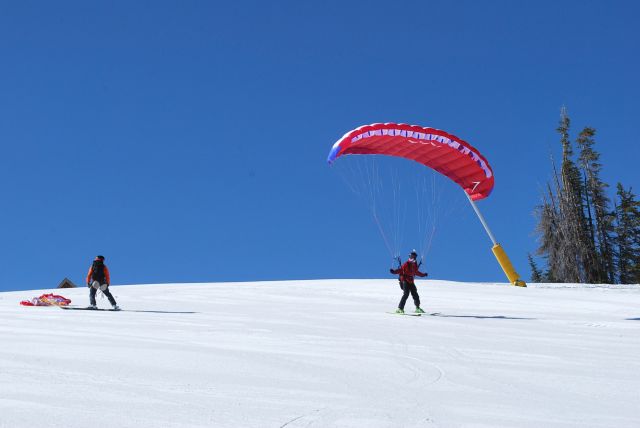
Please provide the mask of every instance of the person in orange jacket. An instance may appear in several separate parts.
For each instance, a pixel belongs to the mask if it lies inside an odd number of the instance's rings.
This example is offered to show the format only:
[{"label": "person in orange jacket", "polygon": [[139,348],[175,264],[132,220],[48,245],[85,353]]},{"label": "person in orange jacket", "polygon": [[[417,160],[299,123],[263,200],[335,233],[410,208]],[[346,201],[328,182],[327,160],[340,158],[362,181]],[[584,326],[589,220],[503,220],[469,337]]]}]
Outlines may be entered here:
[{"label": "person in orange jacket", "polygon": [[99,288],[108,299],[114,310],[120,310],[115,299],[109,290],[110,280],[110,275],[108,267],[104,263],[104,256],[98,255],[94,260],[88,272],[87,279],[87,285],[90,289],[90,309],[97,309],[96,298],[96,294]]},{"label": "person in orange jacket", "polygon": [[412,295],[416,308],[415,313],[425,313],[420,307],[420,300],[414,280],[415,276],[424,277],[428,275],[419,271],[419,266],[416,260],[418,255],[414,249],[410,254],[409,259],[399,269],[390,269],[390,273],[395,274],[399,274],[399,278],[403,294],[396,312],[401,314],[404,313],[404,307],[410,293]]}]

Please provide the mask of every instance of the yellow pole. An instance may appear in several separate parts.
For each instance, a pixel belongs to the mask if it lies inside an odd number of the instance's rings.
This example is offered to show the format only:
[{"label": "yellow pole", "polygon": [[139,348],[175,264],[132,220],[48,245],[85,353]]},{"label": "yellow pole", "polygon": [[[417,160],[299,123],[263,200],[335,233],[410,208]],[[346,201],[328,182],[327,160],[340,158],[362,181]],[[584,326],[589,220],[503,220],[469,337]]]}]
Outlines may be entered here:
[{"label": "yellow pole", "polygon": [[465,193],[474,210],[481,222],[485,230],[489,236],[493,244],[492,251],[497,260],[511,284],[517,286],[526,287],[526,282],[520,279],[518,274],[515,270],[506,253],[499,243],[496,240],[488,226],[483,216],[475,203],[465,191]]},{"label": "yellow pole", "polygon": [[522,287],[526,287],[526,283],[519,279],[519,275],[515,270],[506,253],[499,243],[496,243],[492,248],[492,252],[493,252],[497,260],[511,284]]}]

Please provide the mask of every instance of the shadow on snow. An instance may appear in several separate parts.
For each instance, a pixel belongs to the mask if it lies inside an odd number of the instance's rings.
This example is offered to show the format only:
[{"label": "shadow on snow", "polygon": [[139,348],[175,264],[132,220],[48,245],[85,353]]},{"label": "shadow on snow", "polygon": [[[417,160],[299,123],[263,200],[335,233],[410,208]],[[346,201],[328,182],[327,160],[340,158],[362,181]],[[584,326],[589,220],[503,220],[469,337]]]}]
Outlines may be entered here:
[{"label": "shadow on snow", "polygon": [[520,320],[534,320],[537,318],[517,317],[511,317],[499,315],[495,316],[475,315],[453,315],[437,313],[435,314],[429,314],[432,316],[442,317],[463,318],[487,319],[497,319]]},{"label": "shadow on snow", "polygon": [[122,309],[120,311],[124,312],[128,312],[149,313],[153,313],[174,314],[195,314],[200,312],[188,311],[171,311],[151,310],[130,310]]}]

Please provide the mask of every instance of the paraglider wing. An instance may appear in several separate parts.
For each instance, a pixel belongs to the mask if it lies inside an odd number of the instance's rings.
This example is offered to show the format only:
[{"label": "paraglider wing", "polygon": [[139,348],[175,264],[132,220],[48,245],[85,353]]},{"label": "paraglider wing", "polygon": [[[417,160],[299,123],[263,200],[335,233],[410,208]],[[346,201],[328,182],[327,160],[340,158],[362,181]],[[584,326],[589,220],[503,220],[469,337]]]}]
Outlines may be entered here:
[{"label": "paraglider wing", "polygon": [[51,293],[48,294],[43,294],[39,297],[35,297],[31,300],[20,301],[20,304],[24,306],[68,306],[71,302],[71,300],[59,295]]},{"label": "paraglider wing", "polygon": [[461,186],[473,200],[478,200],[488,197],[494,187],[494,178],[492,170],[487,161],[474,147],[459,138],[438,129],[405,124],[385,123],[378,123],[359,127],[349,132],[334,144],[328,158],[330,164],[343,155],[374,154],[393,156],[413,160],[433,169],[446,176]]}]

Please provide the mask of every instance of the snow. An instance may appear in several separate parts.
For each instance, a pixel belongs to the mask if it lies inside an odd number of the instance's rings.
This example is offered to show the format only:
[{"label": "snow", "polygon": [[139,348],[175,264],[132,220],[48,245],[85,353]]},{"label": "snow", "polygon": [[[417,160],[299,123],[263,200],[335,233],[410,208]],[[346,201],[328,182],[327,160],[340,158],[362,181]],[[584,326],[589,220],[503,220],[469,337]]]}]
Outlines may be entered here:
[{"label": "snow", "polygon": [[[44,290],[0,293],[0,427],[387,427],[640,427],[640,286],[619,287],[540,284],[523,289],[502,284],[460,283],[430,280],[417,283],[425,311],[441,314],[418,317],[391,315],[401,294],[396,281],[392,279],[113,286],[112,290],[123,312],[64,311],[54,307],[20,307],[18,301],[42,294]],[[88,289],[54,290],[84,307],[88,302]],[[99,299],[99,306],[108,307],[107,299]],[[414,310],[410,298],[406,309]]]}]

